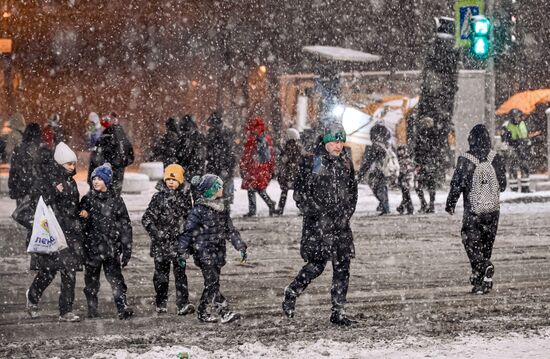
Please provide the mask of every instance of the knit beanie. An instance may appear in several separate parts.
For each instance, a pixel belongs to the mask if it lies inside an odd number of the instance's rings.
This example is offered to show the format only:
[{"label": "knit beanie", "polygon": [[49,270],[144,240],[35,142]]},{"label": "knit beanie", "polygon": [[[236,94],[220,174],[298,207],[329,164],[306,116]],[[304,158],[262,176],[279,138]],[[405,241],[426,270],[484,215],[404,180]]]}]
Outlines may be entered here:
[{"label": "knit beanie", "polygon": [[181,185],[184,181],[184,174],[185,172],[183,167],[177,164],[170,164],[166,168],[165,167],[163,180],[166,181],[167,179],[171,179],[175,180]]},{"label": "knit beanie", "polygon": [[77,162],[77,157],[74,151],[71,150],[68,145],[63,142],[60,142],[55,148],[54,157],[54,159],[58,164],[62,165],[66,163],[73,162]]},{"label": "knit beanie", "polygon": [[286,130],[286,139],[289,140],[299,140],[300,138],[300,134],[298,130],[294,128],[290,128]]},{"label": "knit beanie", "polygon": [[113,172],[110,163],[107,162],[107,163],[95,168],[92,173],[91,176],[92,181],[94,177],[98,177],[102,179],[103,181],[107,186],[111,184],[113,176]]},{"label": "knit beanie", "polygon": [[193,185],[197,186],[197,190],[201,193],[202,196],[208,199],[214,196],[214,194],[218,192],[223,186],[223,182],[220,177],[212,174],[206,174],[201,177],[197,176],[194,176],[191,182]]},{"label": "knit beanie", "polygon": [[323,143],[325,144],[331,142],[346,142],[346,133],[342,125],[339,121],[331,121],[326,123],[323,129]]}]

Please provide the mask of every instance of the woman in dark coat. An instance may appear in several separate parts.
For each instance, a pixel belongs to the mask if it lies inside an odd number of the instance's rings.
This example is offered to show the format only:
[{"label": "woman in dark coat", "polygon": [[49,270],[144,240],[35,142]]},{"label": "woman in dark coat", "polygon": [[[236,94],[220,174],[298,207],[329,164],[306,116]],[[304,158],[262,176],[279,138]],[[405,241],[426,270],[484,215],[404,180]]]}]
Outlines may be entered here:
[{"label": "woman in dark coat", "polygon": [[22,143],[16,147],[11,160],[8,184],[10,198],[15,199],[18,205],[28,195],[35,204],[39,196],[36,184],[36,180],[39,174],[40,158],[39,152],[41,139],[41,129],[39,125],[35,123],[30,123],[25,129],[23,134]]},{"label": "woman in dark coat", "polygon": [[287,130],[287,140],[280,155],[280,158],[278,166],[278,174],[277,179],[281,189],[281,196],[278,205],[277,214],[283,214],[289,189],[290,190],[294,190],[294,186],[299,170],[300,163],[303,155],[303,148],[299,141],[300,139],[300,134],[296,129],[292,128]]},{"label": "woman in dark coat", "polygon": [[55,165],[49,173],[40,180],[39,190],[46,204],[51,206],[54,213],[66,238],[68,247],[56,253],[48,254],[31,254],[31,270],[38,271],[27,293],[27,308],[30,316],[35,319],[38,315],[38,304],[43,292],[53,280],[58,271],[61,275],[61,287],[59,301],[60,321],[76,322],[81,319],[72,312],[75,292],[76,271],[82,271],[82,234],[78,214],[79,194],[76,182],[73,177],[76,173],[76,155],[65,143],[61,142],[56,147],[54,154]]},{"label": "woman in dark coat", "polygon": [[246,139],[242,156],[240,160],[240,169],[242,180],[241,188],[248,191],[249,211],[245,216],[249,217],[256,215],[256,200],[255,193],[257,192],[268,206],[270,215],[275,214],[275,203],[267,194],[266,189],[273,175],[275,164],[275,156],[272,139],[266,132],[264,121],[258,117],[249,120],[245,128],[246,134]]}]

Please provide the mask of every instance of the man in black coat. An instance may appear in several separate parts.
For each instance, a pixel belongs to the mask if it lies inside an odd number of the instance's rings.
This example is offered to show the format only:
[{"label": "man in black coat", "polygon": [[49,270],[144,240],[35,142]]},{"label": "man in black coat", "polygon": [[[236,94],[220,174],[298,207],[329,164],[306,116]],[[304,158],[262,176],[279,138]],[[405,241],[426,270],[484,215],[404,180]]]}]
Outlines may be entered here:
[{"label": "man in black coat", "polygon": [[332,122],[327,124],[323,132],[323,137],[313,154],[308,154],[303,159],[295,186],[294,198],[298,207],[304,214],[300,253],[306,263],[292,282],[284,291],[283,312],[290,318],[294,316],[296,298],[306,289],[310,282],[322,273],[328,261],[332,261],[333,269],[333,281],[331,290],[332,304],[332,313],[330,320],[333,324],[350,326],[356,322],[346,317],[344,309],[349,282],[350,263],[355,254],[350,219],[356,209],[357,195],[357,184],[351,158],[343,148],[346,135],[341,123]]},{"label": "man in black coat", "polygon": [[180,138],[180,133],[179,124],[177,120],[171,117],[166,120],[166,133],[162,136],[158,142],[153,148],[153,156],[152,154],[153,159],[163,162],[163,166],[164,168],[171,164],[177,163],[178,159],[177,155]]},{"label": "man in black coat", "polygon": [[40,157],[39,153],[41,138],[41,129],[39,125],[35,123],[30,123],[25,129],[22,139],[22,143],[18,145],[15,149],[11,159],[8,183],[9,193],[10,198],[16,199],[18,206],[25,196],[36,198],[36,202],[39,196],[36,184],[36,180],[39,174]]},{"label": "man in black coat", "polygon": [[229,210],[230,206],[233,202],[234,190],[233,175],[236,164],[234,149],[235,133],[230,129],[224,126],[221,115],[214,111],[207,120],[210,127],[206,136],[206,163],[205,172],[219,176],[222,180],[224,184],[223,193],[223,198],[226,209]]},{"label": "man in black coat", "polygon": [[116,113],[112,113],[100,119],[101,125],[105,128],[97,142],[96,146],[90,157],[90,164],[88,172],[88,183],[92,188],[92,183],[91,174],[94,169],[106,163],[110,163],[113,171],[112,189],[119,195],[121,194],[125,168],[133,163],[134,159],[134,154],[133,147],[128,138],[124,130],[118,121],[118,117]]},{"label": "man in black coat", "polygon": [[184,169],[186,174],[186,178],[190,180],[192,177],[202,175],[204,170],[205,152],[204,146],[205,140],[203,135],[199,130],[191,115],[187,114],[182,119],[180,125],[180,137],[177,155],[177,164],[181,165]]},{"label": "man in black coat", "polygon": [[[452,180],[445,210],[450,214],[454,214],[456,204],[461,194],[463,195],[464,206],[463,223],[461,232],[463,243],[471,265],[472,273],[470,280],[473,286],[472,293],[477,294],[486,294],[491,290],[494,267],[491,261],[492,249],[498,227],[499,215],[499,192],[503,192],[506,187],[506,173],[504,161],[501,156],[491,149],[491,140],[488,130],[484,125],[478,124],[472,129],[468,138],[469,146],[469,151],[459,158]],[[475,171],[477,167],[481,167],[476,177]],[[485,166],[485,171],[481,172],[482,167]]]}]

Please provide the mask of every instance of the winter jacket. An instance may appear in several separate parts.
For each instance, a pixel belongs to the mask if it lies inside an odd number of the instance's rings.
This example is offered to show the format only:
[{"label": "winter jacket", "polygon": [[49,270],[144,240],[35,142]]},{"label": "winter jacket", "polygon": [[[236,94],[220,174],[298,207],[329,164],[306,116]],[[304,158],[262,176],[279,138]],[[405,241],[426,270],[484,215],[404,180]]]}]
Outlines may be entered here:
[{"label": "winter jacket", "polygon": [[39,124],[30,124],[25,130],[23,137],[22,143],[16,147],[11,159],[8,183],[9,193],[10,198],[15,199],[21,199],[27,195],[38,198],[36,182],[39,175],[40,159],[39,149],[40,149],[41,130]]},{"label": "winter jacket", "polygon": [[208,200],[200,198],[188,216],[183,234],[178,237],[178,254],[183,255],[189,253],[193,255],[196,265],[200,267],[205,266],[216,266],[221,267],[225,265],[226,247],[226,240],[230,241],[236,250],[245,250],[247,246],[240,236],[239,232],[234,226],[228,212],[224,208],[223,203],[221,199],[213,200]]},{"label": "winter jacket", "polygon": [[96,145],[95,149],[91,155],[90,160],[90,164],[88,174],[88,181],[91,186],[91,180],[90,176],[95,168],[107,162],[111,164],[113,171],[113,178],[121,178],[125,167],[133,163],[134,157],[133,147],[121,126],[117,124],[113,124],[104,130]]},{"label": "winter jacket", "polygon": [[150,253],[151,257],[174,258],[177,252],[177,238],[183,232],[187,216],[192,207],[192,202],[190,192],[181,185],[175,190],[168,189],[164,182],[160,181],[157,185],[158,192],[154,194],[142,218],[142,224],[148,233],[151,239]]},{"label": "winter jacket", "polygon": [[[463,195],[464,207],[464,218],[471,216],[471,206],[469,196],[472,186],[473,177],[475,168],[475,164],[461,155],[458,160],[457,165],[451,183],[446,205],[446,211],[454,210],[461,193]],[[475,125],[469,136],[468,140],[470,147],[468,153],[476,157],[481,162],[487,161],[487,158],[491,150],[491,140],[488,132],[483,125]],[[505,163],[503,159],[500,155],[496,154],[492,162],[498,182],[500,192],[504,191],[506,187],[506,174]]]},{"label": "winter jacket", "polygon": [[374,142],[372,146],[366,147],[365,151],[360,168],[358,174],[358,179],[361,183],[366,175],[367,177],[367,181],[370,185],[376,182],[383,181],[385,177],[382,170],[383,162],[386,156],[386,152],[384,148],[384,144],[378,142]]},{"label": "winter jacket", "polygon": [[338,157],[330,156],[323,145],[319,144],[314,154],[307,154],[303,158],[295,186],[294,199],[298,207],[304,213],[301,247],[301,256],[306,261],[330,260],[335,255],[340,258],[344,257],[349,258],[353,257],[355,252],[350,224],[350,219],[355,210],[357,201],[357,184],[351,159],[347,151],[343,151]]},{"label": "winter jacket", "polygon": [[199,176],[204,173],[205,151],[204,145],[205,141],[203,134],[198,129],[196,124],[190,115],[186,115],[182,120],[180,128],[180,135],[177,153],[177,164],[180,164],[185,170],[186,178],[190,181],[193,176]]},{"label": "winter jacket", "polygon": [[249,121],[246,126],[246,140],[242,156],[240,160],[240,171],[242,178],[242,183],[241,188],[246,190],[250,189],[257,190],[265,190],[271,180],[275,166],[275,153],[271,137],[265,133],[265,124],[261,118],[254,118]]},{"label": "winter jacket", "polygon": [[152,154],[153,159],[163,162],[164,167],[165,167],[171,164],[177,163],[178,159],[177,155],[179,146],[180,139],[180,135],[178,125],[175,119],[169,118],[166,122],[166,132],[160,139],[156,145],[152,148],[153,156]]},{"label": "winter jacket", "polygon": [[97,266],[104,258],[118,258],[121,253],[130,258],[132,251],[132,227],[126,206],[122,198],[113,189],[109,188],[107,192],[100,192],[92,189],[83,197],[80,203],[80,209],[88,212],[88,218],[82,219],[84,230],[84,254],[87,265]]},{"label": "winter jacket", "polygon": [[22,141],[23,135],[26,125],[23,115],[19,113],[15,113],[9,120],[9,124],[11,131],[7,136],[6,140],[5,149],[6,158],[7,162],[11,162],[11,158],[13,154],[15,149]]},{"label": "winter jacket", "polygon": [[[59,269],[64,268],[72,270],[82,270],[82,245],[83,241],[81,224],[79,218],[79,194],[77,185],[73,177],[75,172],[69,173],[64,167],[54,162],[50,164],[52,170],[39,179],[39,184],[38,191],[43,198],[46,204],[51,206],[54,213],[66,238],[68,248],[64,249],[57,253],[49,254],[31,254],[31,270],[36,270],[44,268],[50,268]],[[63,185],[63,191],[60,192],[56,187],[59,183]]]},{"label": "winter jacket", "polygon": [[303,154],[303,147],[297,140],[291,139],[286,142],[280,155],[278,174],[277,178],[281,188],[284,189],[294,189],[294,185],[299,171],[300,164]]},{"label": "winter jacket", "polygon": [[236,163],[234,148],[235,135],[233,131],[220,125],[211,127],[208,132],[206,138],[206,168],[205,173],[215,174],[224,180],[233,177],[233,174]]}]

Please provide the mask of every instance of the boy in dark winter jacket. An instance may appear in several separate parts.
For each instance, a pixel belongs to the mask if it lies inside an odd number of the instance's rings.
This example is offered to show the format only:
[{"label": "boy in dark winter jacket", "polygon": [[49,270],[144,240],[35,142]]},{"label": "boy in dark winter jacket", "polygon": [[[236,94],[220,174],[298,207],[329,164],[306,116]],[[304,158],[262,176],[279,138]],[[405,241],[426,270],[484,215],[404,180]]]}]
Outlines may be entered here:
[{"label": "boy in dark winter jacket", "polygon": [[133,310],[127,305],[127,288],[122,272],[122,268],[126,267],[131,257],[132,251],[132,229],[130,219],[124,201],[111,186],[113,179],[113,173],[109,162],[93,170],[91,175],[92,183],[92,188],[82,199],[80,204],[81,210],[80,215],[83,219],[85,240],[84,244],[85,266],[85,285],[84,292],[86,296],[88,305],[88,318],[98,317],[98,293],[100,286],[100,276],[102,266],[106,277],[112,288],[114,300],[117,310],[119,319],[129,319],[133,314]]},{"label": "boy in dark winter jacket", "polygon": [[191,182],[197,186],[197,192],[201,195],[188,217],[184,232],[178,239],[178,262],[183,269],[186,265],[186,259],[189,253],[193,253],[195,264],[201,269],[204,279],[204,288],[198,308],[198,319],[202,322],[215,322],[219,319],[209,312],[208,308],[212,303],[217,310],[222,323],[227,323],[239,319],[241,314],[230,311],[226,300],[220,291],[220,278],[221,268],[226,264],[226,239],[230,240],[235,249],[239,250],[243,262],[247,259],[246,244],[242,240],[238,231],[234,226],[222,200],[223,192],[223,181],[217,176],[210,174],[206,174],[199,179],[196,175]]},{"label": "boy in dark winter jacket", "polygon": [[188,283],[185,268],[180,267],[176,261],[177,247],[177,238],[183,231],[187,216],[192,207],[191,193],[184,186],[184,168],[177,164],[171,164],[166,167],[164,173],[164,180],[157,185],[158,192],[154,194],[149,205],[142,218],[142,223],[151,238],[150,256],[154,258],[155,270],[153,280],[156,296],[156,313],[167,313],[167,306],[170,270],[172,264],[175,279],[177,314],[184,315],[192,313],[195,309],[193,305],[189,303]]},{"label": "boy in dark winter jacket", "polygon": [[414,207],[411,200],[410,191],[414,184],[414,164],[409,154],[408,150],[407,145],[399,145],[397,149],[397,155],[399,163],[400,169],[398,178],[397,182],[400,189],[402,193],[402,200],[400,204],[397,208],[398,213],[402,214],[406,211],[411,216],[414,212]]},{"label": "boy in dark winter jacket", "polygon": [[278,205],[277,214],[283,214],[289,190],[294,190],[294,186],[298,173],[300,164],[303,154],[303,148],[299,141],[300,137],[299,131],[293,128],[289,128],[286,135],[287,140],[280,155],[278,177],[277,177],[281,190],[281,196]]},{"label": "boy in dark winter jacket", "polygon": [[306,263],[301,269],[292,282],[285,288],[282,308],[285,315],[291,319],[294,315],[296,299],[309,285],[314,279],[322,274],[328,262],[332,262],[333,274],[331,293],[332,310],[330,321],[337,325],[349,326],[357,322],[347,317],[345,311],[346,297],[349,284],[351,258],[356,257],[350,220],[356,208],[357,198],[357,184],[351,159],[343,145],[346,139],[346,134],[341,124],[337,122],[327,124],[323,131],[323,136],[313,154],[308,154],[303,158],[296,184],[294,196],[297,206],[303,211],[303,228],[300,246],[300,254]]},{"label": "boy in dark winter jacket", "polygon": [[488,130],[484,125],[478,124],[471,131],[468,138],[470,150],[459,158],[451,183],[451,186],[446,205],[446,210],[450,215],[454,214],[456,204],[461,194],[463,195],[464,205],[463,223],[461,232],[462,240],[472,268],[472,273],[470,280],[473,286],[472,293],[477,294],[488,294],[492,288],[493,282],[494,266],[490,261],[493,245],[498,227],[500,205],[499,204],[499,192],[503,192],[506,187],[506,175],[504,162],[500,155],[491,149],[491,140]]}]

